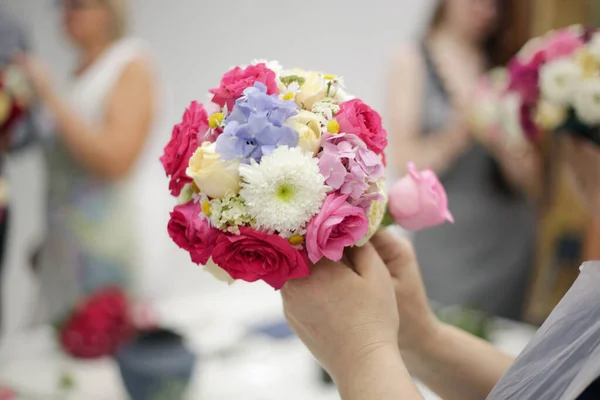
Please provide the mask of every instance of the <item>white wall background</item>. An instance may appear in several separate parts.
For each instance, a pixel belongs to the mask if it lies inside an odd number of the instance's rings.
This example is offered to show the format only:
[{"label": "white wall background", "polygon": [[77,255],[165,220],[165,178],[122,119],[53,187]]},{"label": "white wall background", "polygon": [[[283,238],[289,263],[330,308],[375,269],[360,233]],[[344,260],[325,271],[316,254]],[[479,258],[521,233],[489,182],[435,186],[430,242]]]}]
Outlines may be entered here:
[{"label": "white wall background", "polygon": [[[423,24],[433,0],[306,0],[302,1],[258,0],[205,1],[199,0],[133,0],[131,5],[132,15],[132,33],[148,41],[162,78],[167,88],[164,95],[164,123],[157,133],[165,144],[170,131],[169,126],[178,120],[185,106],[193,99],[205,100],[207,89],[216,86],[222,73],[232,65],[246,63],[255,58],[277,59],[285,66],[320,70],[344,76],[348,90],[385,114],[385,86],[390,56],[400,43],[411,38]],[[4,292],[8,329],[15,330],[27,323],[35,287],[26,266],[26,253],[42,235],[44,181],[42,160],[35,149],[10,159],[8,173],[11,183],[14,213]],[[59,14],[54,0],[3,0],[4,9],[22,21],[29,30],[35,52],[48,63],[58,82],[64,83],[74,60],[61,34]],[[151,243],[150,248],[159,247],[169,261],[170,275],[179,279],[171,279],[170,290],[186,287],[201,290],[215,290],[215,286],[188,263],[183,255],[168,244]],[[164,262],[156,261],[147,268],[155,286],[164,276]],[[168,212],[157,205],[157,212]]]}]

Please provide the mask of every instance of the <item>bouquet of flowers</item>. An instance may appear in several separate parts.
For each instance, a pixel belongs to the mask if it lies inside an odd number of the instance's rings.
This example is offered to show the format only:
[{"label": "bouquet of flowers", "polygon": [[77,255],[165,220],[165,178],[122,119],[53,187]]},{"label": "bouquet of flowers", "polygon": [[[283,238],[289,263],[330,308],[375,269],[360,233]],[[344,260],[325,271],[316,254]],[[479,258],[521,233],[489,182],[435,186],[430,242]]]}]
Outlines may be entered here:
[{"label": "bouquet of flowers", "polygon": [[[474,113],[482,122],[478,126],[489,134],[495,135],[500,134],[513,139],[524,138],[538,142],[545,132],[567,131],[587,138],[600,144],[600,31],[585,29],[579,25],[548,32],[546,35],[530,40],[510,63],[506,69],[505,78],[492,90],[481,90],[474,95]],[[487,118],[480,108],[489,106],[478,103],[484,98],[493,99],[490,103],[496,102],[496,111],[493,117]],[[486,77],[483,82],[490,78]]]},{"label": "bouquet of flowers", "polygon": [[15,67],[11,65],[0,69],[0,133],[7,133],[13,125],[22,117],[26,114],[30,106],[32,98],[32,93],[24,75]]},{"label": "bouquet of flowers", "polygon": [[[233,68],[222,77],[220,85],[210,91],[212,98],[204,105],[193,101],[185,112],[181,123],[175,126],[161,161],[170,180],[170,193],[180,199],[173,211],[168,226],[169,235],[178,246],[189,252],[193,263],[203,265],[218,278],[224,280],[263,281],[278,290],[290,279],[306,277],[310,274],[309,262],[317,263],[323,257],[336,261],[341,259],[345,248],[366,243],[379,227],[386,212],[386,196],[384,183],[387,136],[378,113],[362,101],[348,94],[339,76],[297,69],[285,70],[276,62],[256,62],[250,65]],[[407,214],[419,212],[413,208]]]}]

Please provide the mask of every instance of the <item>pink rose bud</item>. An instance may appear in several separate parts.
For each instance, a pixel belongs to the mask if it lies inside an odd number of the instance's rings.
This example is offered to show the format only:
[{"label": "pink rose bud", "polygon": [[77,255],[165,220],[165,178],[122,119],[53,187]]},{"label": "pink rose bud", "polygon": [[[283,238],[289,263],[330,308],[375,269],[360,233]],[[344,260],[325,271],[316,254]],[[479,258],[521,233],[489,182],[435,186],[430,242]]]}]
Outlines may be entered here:
[{"label": "pink rose bud", "polygon": [[396,223],[404,229],[415,231],[443,224],[445,221],[454,222],[454,219],[449,210],[446,192],[435,173],[429,169],[419,172],[413,163],[408,163],[408,175],[396,182],[392,187],[389,194],[389,211]]}]

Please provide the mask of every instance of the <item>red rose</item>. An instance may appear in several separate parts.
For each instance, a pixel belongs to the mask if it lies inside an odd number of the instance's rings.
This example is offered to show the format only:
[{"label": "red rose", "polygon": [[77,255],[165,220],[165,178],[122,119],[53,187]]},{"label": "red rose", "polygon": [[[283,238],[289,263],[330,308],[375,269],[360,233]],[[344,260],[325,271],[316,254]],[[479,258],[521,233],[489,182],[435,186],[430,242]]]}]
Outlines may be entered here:
[{"label": "red rose", "polygon": [[357,135],[367,146],[372,151],[379,155],[383,153],[388,143],[387,138],[387,133],[382,126],[382,120],[379,114],[370,107],[358,99],[354,99],[340,104],[340,110],[335,118],[340,126],[340,132],[348,133]]},{"label": "red rose", "polygon": [[248,282],[254,282],[261,279],[278,291],[288,280],[305,277],[310,274],[308,258],[305,251],[296,249],[285,239],[277,235],[263,233],[248,227],[240,227],[240,235],[219,234],[213,254],[213,261],[228,273],[234,279],[238,279]]},{"label": "red rose", "polygon": [[209,90],[214,95],[212,101],[222,107],[226,104],[229,111],[232,110],[236,101],[243,93],[246,88],[254,86],[255,82],[262,82],[267,88],[267,94],[277,94],[278,90],[275,72],[269,69],[264,63],[255,65],[251,65],[244,68],[236,67],[229,71],[223,76],[219,87]]},{"label": "red rose", "polygon": [[134,330],[126,294],[119,288],[109,287],[96,292],[77,308],[61,327],[59,333],[59,340],[64,350],[73,357],[86,359],[103,357],[114,354],[120,345],[130,338]]},{"label": "red rose", "polygon": [[193,181],[185,174],[189,160],[196,150],[209,128],[207,112],[202,105],[195,101],[193,101],[184,113],[182,122],[174,126],[171,139],[164,149],[164,153],[160,160],[164,167],[166,173],[171,179],[169,186],[172,195],[179,196],[184,185]]},{"label": "red rose", "polygon": [[168,224],[168,231],[170,236],[179,247],[189,252],[191,257],[192,262],[201,265],[205,265],[208,261],[214,249],[215,243],[220,231],[210,226],[207,220],[199,216],[202,211],[200,204],[192,201],[186,204],[176,206],[171,214],[171,218]]}]

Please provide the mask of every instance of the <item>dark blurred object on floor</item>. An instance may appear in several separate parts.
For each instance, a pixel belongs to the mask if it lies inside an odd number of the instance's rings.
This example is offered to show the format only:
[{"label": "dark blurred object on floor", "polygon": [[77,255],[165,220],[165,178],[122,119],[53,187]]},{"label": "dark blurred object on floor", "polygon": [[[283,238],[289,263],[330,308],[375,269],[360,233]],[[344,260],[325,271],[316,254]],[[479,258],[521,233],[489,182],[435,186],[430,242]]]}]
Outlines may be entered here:
[{"label": "dark blurred object on floor", "polygon": [[136,339],[121,349],[117,354],[116,358],[124,384],[132,400],[183,400],[188,390],[197,361],[197,356],[186,347],[183,337],[169,330],[161,329],[139,335]]}]

